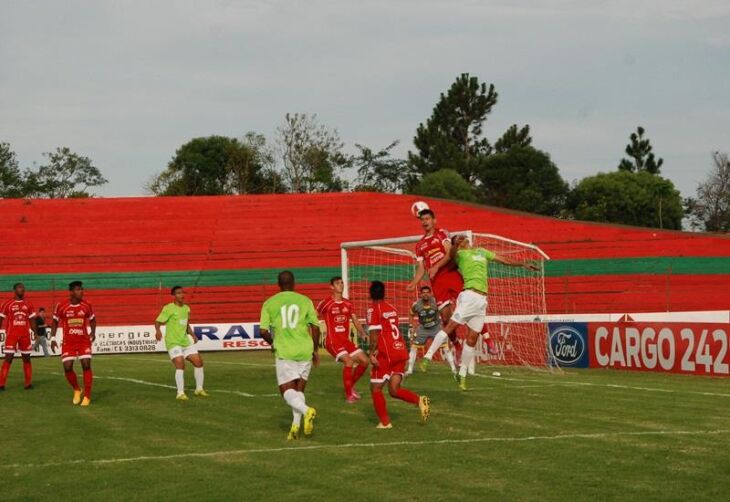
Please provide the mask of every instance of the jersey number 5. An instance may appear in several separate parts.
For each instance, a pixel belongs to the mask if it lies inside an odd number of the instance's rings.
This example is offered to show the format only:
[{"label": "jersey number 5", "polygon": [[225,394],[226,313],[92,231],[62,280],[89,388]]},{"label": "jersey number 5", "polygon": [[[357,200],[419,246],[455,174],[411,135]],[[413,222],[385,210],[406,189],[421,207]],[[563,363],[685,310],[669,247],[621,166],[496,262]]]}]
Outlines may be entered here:
[{"label": "jersey number 5", "polygon": [[299,322],[300,315],[299,306],[297,305],[283,305],[280,311],[282,326],[285,329],[291,329],[296,328]]},{"label": "jersey number 5", "polygon": [[400,333],[398,325],[398,322],[396,318],[391,318],[389,321],[391,325],[392,331],[392,336],[394,340],[396,340],[400,337]]}]

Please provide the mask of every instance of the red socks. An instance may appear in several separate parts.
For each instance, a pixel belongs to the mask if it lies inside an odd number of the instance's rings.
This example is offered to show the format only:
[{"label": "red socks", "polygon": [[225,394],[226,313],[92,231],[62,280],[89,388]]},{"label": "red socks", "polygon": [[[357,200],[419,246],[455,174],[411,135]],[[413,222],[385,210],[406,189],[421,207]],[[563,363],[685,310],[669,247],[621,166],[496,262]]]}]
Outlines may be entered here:
[{"label": "red socks", "polygon": [[93,380],[93,373],[91,368],[83,370],[84,390],[84,397],[89,398],[91,397],[92,384]]},{"label": "red socks", "polygon": [[407,389],[403,388],[399,388],[396,393],[394,397],[401,400],[417,405],[419,402],[419,396],[415,393]]},{"label": "red socks", "polygon": [[387,425],[390,423],[390,419],[388,415],[386,403],[385,398],[381,390],[372,390],[372,398],[375,410],[380,420],[383,425]]},{"label": "red socks", "polygon": [[23,361],[24,379],[24,383],[25,387],[27,387],[31,385],[32,381],[32,365],[30,361]]},{"label": "red socks", "polygon": [[361,365],[357,365],[353,372],[353,386],[356,384],[365,372],[367,370],[367,366]]},{"label": "red socks", "polygon": [[353,367],[343,366],[342,375],[345,393],[345,396],[348,397],[352,394],[353,386]]},{"label": "red socks", "polygon": [[4,387],[6,383],[11,363],[10,363],[6,360],[4,360],[2,366],[0,370],[0,386]]},{"label": "red socks", "polygon": [[65,371],[64,374],[67,380],[74,390],[80,390],[78,383],[77,376],[74,370],[72,369],[73,370]]}]

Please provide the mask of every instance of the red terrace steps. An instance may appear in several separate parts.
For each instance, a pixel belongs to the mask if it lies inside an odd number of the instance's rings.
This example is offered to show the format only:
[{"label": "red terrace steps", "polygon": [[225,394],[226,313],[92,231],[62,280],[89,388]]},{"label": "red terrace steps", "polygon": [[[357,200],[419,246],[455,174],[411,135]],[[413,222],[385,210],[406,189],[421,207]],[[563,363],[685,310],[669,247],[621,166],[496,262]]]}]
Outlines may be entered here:
[{"label": "red terrace steps", "polygon": [[[0,250],[0,275],[34,273],[129,272],[338,266],[340,258],[340,242],[419,234],[421,225],[410,215],[410,205],[417,197],[386,194],[356,193],[339,194],[98,199],[76,200],[0,200],[0,226],[6,235]],[[444,227],[454,230],[465,229],[498,234],[539,245],[554,259],[625,258],[671,256],[730,256],[730,238],[560,220],[479,206],[445,201],[429,201]],[[586,312],[727,309],[730,302],[726,285],[727,276],[671,276],[668,282],[664,276],[629,276],[551,277],[547,279],[548,307],[551,312]],[[271,290],[261,286],[229,288],[201,288],[190,291],[197,318],[205,322],[256,319],[261,298]],[[92,291],[89,297],[112,323],[136,323],[147,321],[166,298],[160,299],[156,290]],[[326,284],[305,286],[316,297],[328,292]]]}]

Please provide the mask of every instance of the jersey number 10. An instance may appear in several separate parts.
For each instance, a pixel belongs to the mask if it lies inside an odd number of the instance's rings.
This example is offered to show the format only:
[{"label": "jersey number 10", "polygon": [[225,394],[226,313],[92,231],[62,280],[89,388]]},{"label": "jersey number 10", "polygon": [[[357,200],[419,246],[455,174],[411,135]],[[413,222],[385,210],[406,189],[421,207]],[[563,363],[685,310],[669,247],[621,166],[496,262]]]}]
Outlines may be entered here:
[{"label": "jersey number 10", "polygon": [[298,305],[282,305],[280,312],[281,320],[283,329],[294,329],[298,325],[300,316],[300,310]]}]

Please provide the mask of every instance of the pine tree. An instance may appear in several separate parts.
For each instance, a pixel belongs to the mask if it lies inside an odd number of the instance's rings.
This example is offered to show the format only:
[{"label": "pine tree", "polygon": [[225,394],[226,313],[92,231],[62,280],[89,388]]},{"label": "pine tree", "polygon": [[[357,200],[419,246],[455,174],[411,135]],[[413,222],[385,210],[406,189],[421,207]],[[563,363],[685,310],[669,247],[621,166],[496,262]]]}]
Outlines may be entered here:
[{"label": "pine tree", "polygon": [[630,142],[626,147],[625,152],[631,159],[623,158],[617,168],[622,171],[637,172],[645,171],[652,174],[659,174],[664,159],[656,159],[651,146],[649,139],[644,137],[645,129],[639,125],[637,132],[630,134]]}]

